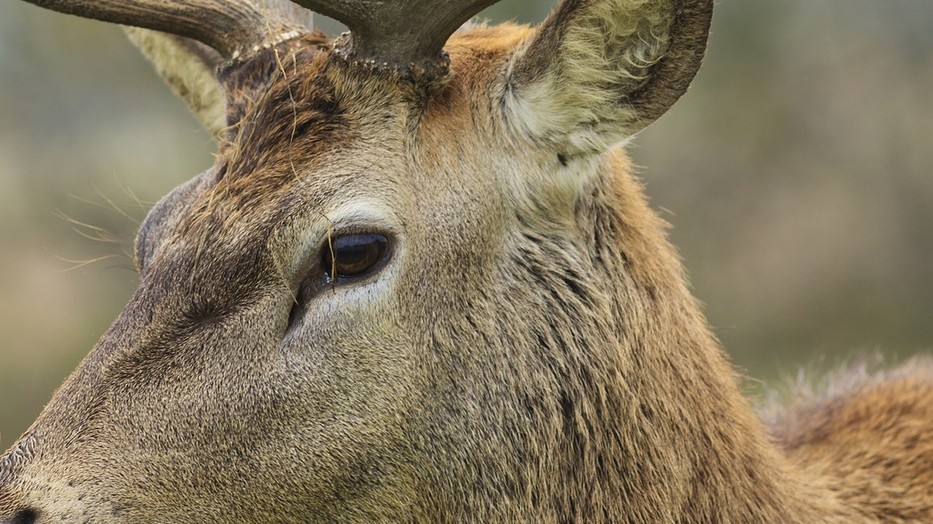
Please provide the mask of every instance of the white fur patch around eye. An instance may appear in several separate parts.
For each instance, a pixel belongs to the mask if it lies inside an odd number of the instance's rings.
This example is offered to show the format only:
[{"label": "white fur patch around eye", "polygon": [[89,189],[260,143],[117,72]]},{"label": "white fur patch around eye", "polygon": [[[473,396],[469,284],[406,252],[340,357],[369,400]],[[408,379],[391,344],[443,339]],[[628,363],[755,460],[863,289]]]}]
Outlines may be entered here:
[{"label": "white fur patch around eye", "polygon": [[321,276],[320,269],[322,250],[334,237],[341,234],[376,232],[385,234],[390,240],[389,252],[383,266],[356,280],[321,284],[310,299],[301,303],[302,328],[288,333],[285,343],[292,343],[298,337],[313,337],[316,330],[333,326],[335,321],[347,325],[354,323],[357,316],[371,328],[374,322],[383,322],[394,325],[386,315],[380,315],[392,302],[406,248],[401,223],[395,212],[379,202],[370,200],[356,200],[310,218],[312,224],[302,235],[304,239],[301,248],[296,251],[293,266],[305,274],[293,281],[298,285],[306,281],[309,274]]},{"label": "white fur patch around eye", "polygon": [[329,220],[337,225],[345,224],[351,227],[376,226],[382,224],[386,227],[397,227],[399,220],[395,211],[379,201],[368,199],[358,199],[337,207],[326,215]]},{"label": "white fur patch around eye", "polygon": [[315,220],[315,227],[302,250],[305,254],[318,252],[321,247],[338,235],[360,233],[381,233],[390,238],[390,256],[394,257],[398,255],[399,250],[403,249],[402,240],[404,236],[401,227],[401,223],[395,211],[378,201],[370,200],[356,200],[340,206],[328,213],[318,216]]},{"label": "white fur patch around eye", "polygon": [[402,236],[400,222],[395,212],[379,202],[368,200],[358,200],[338,206],[331,211],[324,211],[302,218],[292,226],[293,233],[279,239],[282,243],[298,247],[289,250],[288,257],[277,261],[276,264],[284,282],[294,285],[306,276],[312,265],[318,263],[317,259],[322,247],[332,235],[351,232],[384,232],[392,235],[398,244]]}]

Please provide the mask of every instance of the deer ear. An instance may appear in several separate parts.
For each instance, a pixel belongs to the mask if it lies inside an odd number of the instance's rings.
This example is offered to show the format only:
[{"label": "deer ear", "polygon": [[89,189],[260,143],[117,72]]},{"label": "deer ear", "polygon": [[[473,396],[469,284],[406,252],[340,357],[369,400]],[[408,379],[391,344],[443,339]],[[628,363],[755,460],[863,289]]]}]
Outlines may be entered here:
[{"label": "deer ear", "polygon": [[184,100],[199,122],[216,137],[226,125],[226,116],[224,90],[216,76],[218,68],[224,61],[220,54],[207,46],[187,38],[145,29],[126,27],[125,31],[130,39],[154,65],[157,72],[166,82],[175,94]]},{"label": "deer ear", "polygon": [[535,140],[561,149],[564,154],[598,153],[638,132],[666,112],[687,89],[703,59],[712,13],[713,0],[564,0],[530,38],[517,48],[510,60],[506,78],[505,105],[510,121]]}]

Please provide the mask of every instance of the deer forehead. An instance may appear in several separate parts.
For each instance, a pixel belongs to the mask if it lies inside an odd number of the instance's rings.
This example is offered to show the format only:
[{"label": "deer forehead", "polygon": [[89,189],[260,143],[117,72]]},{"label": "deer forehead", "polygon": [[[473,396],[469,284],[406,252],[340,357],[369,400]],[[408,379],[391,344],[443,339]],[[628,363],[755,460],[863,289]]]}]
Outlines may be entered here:
[{"label": "deer forehead", "polygon": [[336,60],[328,52],[301,46],[261,54],[243,67],[228,93],[228,119],[233,122],[220,145],[215,168],[204,174],[187,199],[170,198],[170,209],[155,209],[149,222],[157,222],[157,215],[172,214],[171,229],[175,238],[224,237],[220,247],[228,248],[240,240],[254,242],[257,234],[267,239],[278,229],[290,230],[297,223],[317,231],[334,225],[337,209],[391,210],[394,221],[414,227],[423,222],[461,229],[473,218],[462,213],[463,208],[481,214],[504,202],[496,197],[506,190],[522,164],[536,159],[522,139],[511,135],[496,104],[509,51],[526,35],[527,29],[497,26],[455,35],[449,46],[453,76],[429,92],[422,92],[394,78],[357,71]]}]

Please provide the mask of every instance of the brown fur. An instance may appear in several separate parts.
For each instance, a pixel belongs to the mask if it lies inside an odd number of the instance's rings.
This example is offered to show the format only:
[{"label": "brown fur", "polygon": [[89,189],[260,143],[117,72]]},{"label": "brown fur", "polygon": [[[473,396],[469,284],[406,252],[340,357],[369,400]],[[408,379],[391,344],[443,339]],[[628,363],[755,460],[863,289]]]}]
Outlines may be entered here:
[{"label": "brown fur", "polygon": [[[685,283],[682,266],[621,148],[591,149],[648,123],[664,107],[631,105],[601,89],[587,91],[586,99],[605,108],[575,106],[575,75],[549,82],[548,61],[533,50],[537,35],[574,33],[549,25],[540,30],[505,25],[459,32],[449,43],[452,76],[428,86],[353,68],[322,48],[318,34],[285,42],[221,74],[229,120],[214,168],[174,191],[151,211],[136,242],[142,283],[121,315],[28,431],[0,462],[0,519],[33,516],[44,522],[898,522],[933,520],[933,363],[919,359],[898,370],[851,381],[769,415],[766,426],[742,396],[734,373]],[[380,230],[395,239],[393,257],[378,274],[353,284],[321,286],[290,321],[300,285],[321,280],[319,250],[333,235],[356,230]],[[566,129],[535,127],[536,117],[521,111],[553,111],[523,96],[566,88]],[[649,5],[632,0],[568,1],[549,24],[573,24],[567,17],[597,5],[602,14]],[[657,99],[669,106],[687,86],[681,77]],[[546,53],[560,55],[566,41],[550,36]],[[664,28],[681,22],[660,10]],[[605,53],[619,51],[607,32]],[[522,59],[538,72],[522,74]],[[606,116],[594,125],[592,111]]]}]

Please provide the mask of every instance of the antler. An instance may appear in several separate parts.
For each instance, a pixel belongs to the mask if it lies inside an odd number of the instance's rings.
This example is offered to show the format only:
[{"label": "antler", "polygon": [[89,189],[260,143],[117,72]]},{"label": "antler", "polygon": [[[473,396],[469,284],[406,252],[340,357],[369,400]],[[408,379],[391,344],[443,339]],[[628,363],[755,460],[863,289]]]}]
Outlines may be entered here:
[{"label": "antler", "polygon": [[469,18],[499,0],[297,0],[242,0],[238,1],[206,0],[172,1],[166,0],[25,0],[35,5],[60,12],[103,21],[155,30],[196,40],[216,50],[226,59],[234,59],[260,48],[270,46],[311,29],[311,13],[300,6],[340,20],[350,28],[351,34],[337,43],[337,51],[348,59],[373,66],[404,70],[413,74],[446,71],[447,62],[442,50],[449,36]]},{"label": "antler", "polygon": [[368,63],[375,67],[385,67],[407,69],[411,72],[445,70],[447,63],[442,50],[448,38],[465,22],[484,8],[494,4],[497,0],[292,0],[299,4],[345,23],[350,29],[350,36],[338,44],[338,51],[351,60]]},{"label": "antler", "polygon": [[214,49],[227,59],[234,59],[260,48],[276,44],[298,34],[306,32],[312,28],[311,13],[285,0],[248,0],[235,2],[219,0],[192,0],[188,1],[164,0],[25,0],[38,6],[60,12],[103,21],[155,30],[193,39]]}]

